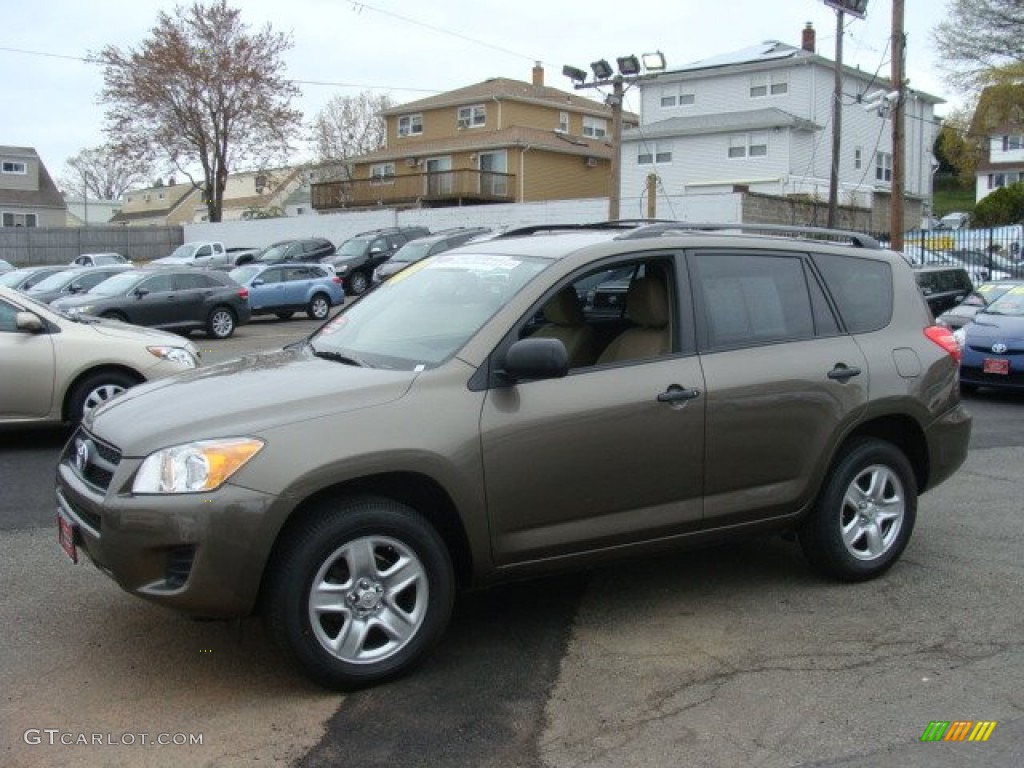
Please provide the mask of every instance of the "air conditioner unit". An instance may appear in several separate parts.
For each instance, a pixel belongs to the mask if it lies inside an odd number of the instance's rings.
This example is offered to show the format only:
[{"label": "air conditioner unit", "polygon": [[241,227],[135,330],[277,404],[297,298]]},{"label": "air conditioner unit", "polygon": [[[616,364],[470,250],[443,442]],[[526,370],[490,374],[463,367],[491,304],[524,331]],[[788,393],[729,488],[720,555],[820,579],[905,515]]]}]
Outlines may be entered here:
[{"label": "air conditioner unit", "polygon": [[597,163],[597,158],[593,157],[586,157],[584,161],[586,167],[591,168],[596,167]]},{"label": "air conditioner unit", "polygon": [[418,165],[418,162],[416,158],[410,157],[405,160],[407,167],[414,167]]},{"label": "air conditioner unit", "polygon": [[470,127],[470,120],[467,118],[459,118],[457,121],[457,129],[464,129]]}]

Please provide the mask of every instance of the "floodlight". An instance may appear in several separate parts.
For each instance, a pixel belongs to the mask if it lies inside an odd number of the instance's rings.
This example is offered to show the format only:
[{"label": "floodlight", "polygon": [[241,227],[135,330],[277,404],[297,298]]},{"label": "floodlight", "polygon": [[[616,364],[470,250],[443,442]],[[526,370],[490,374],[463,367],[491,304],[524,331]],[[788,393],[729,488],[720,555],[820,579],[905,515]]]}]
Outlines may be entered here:
[{"label": "floodlight", "polygon": [[564,65],[561,73],[573,81],[581,84],[585,82],[587,78],[586,72],[578,68],[568,65]]},{"label": "floodlight", "polygon": [[592,63],[591,66],[595,79],[603,81],[611,78],[614,74],[610,65],[606,60],[602,59]]},{"label": "floodlight", "polygon": [[619,73],[624,76],[634,76],[640,74],[640,63],[638,59],[635,55],[630,55],[617,58],[617,65]]},{"label": "floodlight", "polygon": [[664,55],[659,51],[651,53],[645,53],[643,56],[643,66],[646,71],[651,72],[665,70],[666,64]]}]

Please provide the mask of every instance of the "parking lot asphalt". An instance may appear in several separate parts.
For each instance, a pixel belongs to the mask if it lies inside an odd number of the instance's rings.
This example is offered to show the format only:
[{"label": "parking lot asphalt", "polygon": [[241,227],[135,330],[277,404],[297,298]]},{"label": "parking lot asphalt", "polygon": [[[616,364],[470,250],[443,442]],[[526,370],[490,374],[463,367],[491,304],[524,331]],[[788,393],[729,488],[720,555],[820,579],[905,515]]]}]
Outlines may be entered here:
[{"label": "parking lot asphalt", "polygon": [[[1024,398],[983,393],[968,399],[976,423],[968,462],[950,481],[922,497],[916,531],[902,560],[882,579],[854,586],[824,581],[809,573],[795,544],[778,537],[758,538],[725,547],[622,563],[586,573],[519,584],[464,596],[438,652],[413,676],[347,697],[313,687],[282,662],[256,622],[197,622],[129,597],[89,564],[72,565],[57,545],[53,523],[52,470],[67,430],[0,433],[0,623],[0,766],[338,765],[469,766],[564,768],[583,766],[1018,766],[1024,764],[1024,675],[1020,498],[1024,498]],[[228,342],[201,343],[206,363],[301,338],[315,323],[271,319],[246,325]],[[921,736],[933,721],[996,722],[985,743],[921,742]],[[141,734],[202,734],[203,743],[189,746],[140,744]]]}]

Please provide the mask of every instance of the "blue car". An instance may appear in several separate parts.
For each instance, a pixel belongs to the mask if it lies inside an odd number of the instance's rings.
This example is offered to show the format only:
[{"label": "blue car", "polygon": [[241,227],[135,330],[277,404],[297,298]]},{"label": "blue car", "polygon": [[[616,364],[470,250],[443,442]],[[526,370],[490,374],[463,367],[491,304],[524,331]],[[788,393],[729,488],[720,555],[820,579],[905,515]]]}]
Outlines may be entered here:
[{"label": "blue car", "polygon": [[1018,285],[990,304],[978,311],[973,320],[953,333],[963,349],[960,371],[961,390],[969,392],[980,386],[1024,390],[1024,286]]},{"label": "blue car", "polygon": [[315,264],[297,264],[293,263],[264,265],[252,263],[232,269],[229,274],[236,282],[248,288],[251,309],[254,315],[273,314],[282,319],[289,319],[296,311],[304,311],[312,320],[326,320],[332,307],[344,303],[343,283],[329,267]]}]

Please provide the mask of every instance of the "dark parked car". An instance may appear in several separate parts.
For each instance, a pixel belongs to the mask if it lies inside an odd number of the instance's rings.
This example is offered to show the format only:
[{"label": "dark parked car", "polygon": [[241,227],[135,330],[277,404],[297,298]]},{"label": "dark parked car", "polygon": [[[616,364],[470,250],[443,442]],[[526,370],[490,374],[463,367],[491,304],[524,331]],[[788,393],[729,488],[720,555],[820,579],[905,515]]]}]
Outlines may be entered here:
[{"label": "dark parked car", "polygon": [[320,261],[331,256],[335,253],[335,246],[329,240],[322,238],[308,238],[302,239],[281,241],[273,244],[254,254],[240,254],[236,259],[235,264],[239,266],[250,263],[313,262]]},{"label": "dark parked car", "polygon": [[325,260],[334,267],[336,273],[343,278],[347,292],[354,295],[362,295],[371,285],[372,277],[375,269],[390,258],[402,246],[411,240],[430,234],[430,230],[424,227],[412,226],[379,229],[360,233],[344,242],[339,246],[335,255]]},{"label": "dark parked car", "polygon": [[[71,557],[81,549],[128,593],[206,617],[238,617],[262,610],[271,638],[319,684],[345,689],[386,680],[410,670],[442,638],[458,589],[516,579],[771,531],[795,533],[811,566],[832,578],[853,582],[879,577],[898,561],[914,530],[919,496],[951,476],[966,458],[972,417],[961,405],[957,377],[960,349],[949,330],[935,325],[906,262],[868,237],[801,231],[791,237],[708,231],[681,223],[624,228],[602,225],[548,234],[508,235],[439,254],[354,301],[301,343],[142,386],[88,414],[58,462],[59,535]],[[631,275],[622,316],[590,315],[580,300],[581,288],[622,267]]]},{"label": "dark parked car", "polygon": [[283,320],[289,318],[297,311],[306,312],[310,319],[325,320],[333,307],[344,303],[344,293],[342,281],[326,266],[315,264],[250,264],[234,268],[228,275],[237,282],[249,289],[250,306],[254,315],[274,314]]},{"label": "dark parked car", "polygon": [[960,366],[960,383],[963,391],[972,391],[982,386],[1014,390],[1024,390],[1024,285],[1017,285],[987,306],[980,309],[972,320],[954,333],[963,349],[963,356]]},{"label": "dark parked car", "polygon": [[374,282],[385,280],[408,266],[425,258],[464,244],[469,241],[491,231],[485,227],[461,227],[450,230],[445,230],[414,239],[401,246],[390,258],[374,270]]},{"label": "dark parked car", "polygon": [[0,275],[0,286],[6,287],[25,292],[44,279],[59,272],[69,270],[66,265],[49,265],[45,266],[26,267],[13,270]]},{"label": "dark parked car", "polygon": [[1022,280],[1000,280],[983,283],[975,288],[970,294],[954,307],[944,312],[936,318],[936,323],[952,330],[962,327],[971,321],[979,310],[984,308],[1016,286],[1024,284]]},{"label": "dark parked car", "polygon": [[957,305],[967,297],[973,289],[973,283],[966,269],[961,266],[922,266],[914,268],[915,279],[934,316],[938,316]]},{"label": "dark parked car", "polygon": [[132,269],[131,265],[108,265],[110,266],[68,267],[45,278],[28,289],[27,294],[37,301],[48,303],[60,298],[80,295],[85,293],[110,277]]},{"label": "dark parked car", "polygon": [[82,313],[120,320],[128,323],[185,333],[195,330],[204,330],[211,338],[227,338],[233,334],[236,326],[248,322],[251,316],[247,289],[239,285],[224,272],[188,267],[151,267],[130,271],[111,278],[85,295],[66,298],[52,304],[55,308],[71,313]]}]

